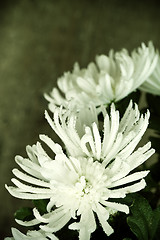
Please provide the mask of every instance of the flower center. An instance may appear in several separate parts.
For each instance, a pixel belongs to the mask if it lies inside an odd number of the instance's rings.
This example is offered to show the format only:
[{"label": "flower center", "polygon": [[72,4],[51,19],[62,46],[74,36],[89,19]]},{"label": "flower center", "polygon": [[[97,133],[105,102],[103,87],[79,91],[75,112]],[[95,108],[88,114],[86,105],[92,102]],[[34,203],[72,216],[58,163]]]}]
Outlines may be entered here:
[{"label": "flower center", "polygon": [[92,188],[92,185],[88,182],[90,181],[86,180],[85,176],[81,176],[78,182],[76,182],[75,186],[79,193],[80,192],[81,192],[81,196],[84,196],[84,194],[89,194]]}]

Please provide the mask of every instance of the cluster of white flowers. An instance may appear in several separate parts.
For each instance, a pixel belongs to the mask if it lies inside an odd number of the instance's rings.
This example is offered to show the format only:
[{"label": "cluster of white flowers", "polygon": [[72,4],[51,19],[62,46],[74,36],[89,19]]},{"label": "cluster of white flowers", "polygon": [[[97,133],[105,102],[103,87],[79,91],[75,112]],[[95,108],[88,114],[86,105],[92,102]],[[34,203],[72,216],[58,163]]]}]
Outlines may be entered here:
[{"label": "cluster of white flowers", "polygon": [[[88,65],[87,69],[80,69],[77,63],[72,73],[66,73],[63,77],[58,80],[58,85],[65,97],[63,98],[59,91],[54,87],[50,97],[46,94],[46,98],[50,101],[49,108],[53,113],[53,117],[46,111],[45,116],[51,127],[58,136],[63,141],[64,148],[45,135],[40,135],[40,140],[48,146],[53,152],[52,156],[48,155],[41,143],[39,142],[32,146],[27,146],[26,150],[28,157],[24,158],[20,156],[16,156],[15,160],[22,170],[13,169],[13,173],[16,178],[11,179],[15,186],[6,186],[7,190],[15,197],[23,199],[48,199],[48,202],[45,214],[41,214],[36,207],[33,210],[33,219],[29,221],[23,221],[16,219],[16,222],[24,226],[39,226],[39,231],[28,231],[26,235],[22,234],[16,229],[12,229],[13,237],[5,240],[12,240],[49,239],[54,240],[58,239],[55,235],[57,231],[61,230],[66,224],[70,222],[68,229],[79,231],[79,240],[89,240],[92,233],[96,230],[97,226],[96,217],[107,236],[115,232],[108,222],[109,217],[119,211],[128,214],[130,209],[127,205],[119,203],[115,199],[123,198],[129,193],[133,193],[145,188],[146,184],[144,178],[150,171],[146,171],[134,170],[147,160],[155,151],[151,147],[150,141],[142,147],[136,148],[148,126],[149,116],[149,111],[141,115],[137,105],[130,101],[130,102],[123,116],[120,117],[120,113],[116,108],[113,102],[106,111],[106,106],[113,101],[118,101],[123,98],[136,89],[143,83],[142,88],[147,90],[147,83],[151,84],[152,79],[158,81],[159,67],[157,66],[158,54],[150,42],[147,48],[144,44],[129,56],[127,50],[123,50],[114,54],[112,50],[109,54],[109,57],[103,55],[96,58],[96,64],[92,63]],[[100,113],[102,120],[97,119]]]},{"label": "cluster of white flowers", "polygon": [[[113,49],[109,52],[109,56],[101,55],[96,57],[96,63],[90,63],[87,68],[80,69],[78,62],[74,66],[72,73],[68,72],[58,79],[57,83],[60,90],[54,87],[50,95],[45,94],[46,99],[50,102],[49,107],[51,111],[55,111],[54,110],[55,105],[62,105],[67,107],[70,102],[74,103],[79,108],[84,106],[89,103],[91,103],[97,106],[104,104],[106,105],[111,103],[112,101],[116,102],[122,99],[142,85],[146,81],[153,71],[157,63],[159,57],[158,53],[154,48],[152,42],[149,42],[148,47],[142,42],[142,46],[135,50],[130,55],[126,49],[123,49],[119,52],[114,53]],[[148,85],[148,81],[146,87],[146,89]]]}]

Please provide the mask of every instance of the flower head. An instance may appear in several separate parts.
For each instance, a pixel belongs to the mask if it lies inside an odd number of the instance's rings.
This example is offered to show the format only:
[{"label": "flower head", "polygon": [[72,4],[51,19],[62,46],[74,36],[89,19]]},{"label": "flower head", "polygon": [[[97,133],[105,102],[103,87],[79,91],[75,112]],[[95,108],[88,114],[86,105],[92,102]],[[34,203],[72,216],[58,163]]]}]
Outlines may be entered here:
[{"label": "flower head", "polygon": [[148,79],[139,87],[140,89],[140,90],[156,95],[160,95],[160,56],[159,59],[155,69]]},{"label": "flower head", "polygon": [[70,102],[75,105],[79,108],[86,106],[92,102],[95,106],[112,103],[112,101],[116,102],[122,99],[135,90],[148,78],[153,71],[156,65],[158,58],[158,54],[155,50],[151,41],[146,47],[144,43],[138,49],[133,51],[130,56],[126,48],[118,52],[114,52],[112,49],[109,53],[109,56],[104,55],[100,55],[96,57],[96,63],[90,63],[87,68],[80,69],[78,63],[75,64],[72,72],[65,73],[62,77],[58,79],[58,86],[60,90],[54,87],[50,95],[45,94],[46,99],[49,101],[49,106],[50,110],[54,112],[55,105],[67,107]]},{"label": "flower head", "polygon": [[[141,139],[148,126],[149,115],[149,111],[144,115],[140,115],[137,104],[133,104],[131,100],[122,118],[120,118],[120,113],[116,109],[114,104],[111,105],[110,113],[106,112],[104,108],[99,108],[98,113],[96,108],[92,105],[88,108],[84,108],[77,112],[67,110],[65,111],[61,108],[56,108],[53,115],[53,121],[46,111],[45,115],[47,120],[52,128],[64,143],[66,149],[68,154],[75,157],[82,156],[87,157],[91,157],[101,162],[105,165],[118,155],[121,158],[127,158],[133,151]],[[98,114],[100,111],[103,116],[103,122],[98,121]],[[43,136],[40,138],[43,140]]]},{"label": "flower head", "polygon": [[[78,230],[80,240],[89,240],[92,232],[96,231],[96,223],[95,216],[96,214],[100,224],[107,236],[114,232],[108,222],[109,216],[119,211],[129,214],[129,206],[119,203],[114,199],[123,198],[129,193],[136,192],[144,188],[146,184],[144,178],[150,171],[141,171],[129,173],[148,159],[154,152],[149,143],[134,151],[135,148],[146,128],[148,123],[148,114],[140,117],[138,108],[132,109],[132,102],[129,106],[120,123],[118,113],[113,104],[111,110],[111,118],[104,111],[104,133],[102,141],[96,122],[91,123],[87,121],[88,127],[84,124],[81,132],[77,133],[75,128],[76,122],[74,115],[66,118],[65,112],[60,118],[61,123],[60,125],[58,114],[54,116],[54,123],[47,117],[51,124],[55,124],[53,127],[57,134],[63,139],[67,149],[67,154],[65,154],[60,145],[55,143],[48,137],[44,135],[40,136],[41,140],[49,146],[55,155],[52,159],[44,150],[39,142],[35,145],[27,147],[28,158],[16,157],[16,162],[26,173],[15,169],[12,171],[17,178],[13,178],[12,181],[16,187],[6,187],[11,194],[16,197],[26,199],[49,199],[47,206],[47,213],[41,216],[36,208],[33,209],[34,219],[27,222],[16,220],[20,225],[31,226],[38,224],[41,230],[48,233],[57,232],[72,219],[72,223],[69,225],[69,229]],[[70,152],[70,146],[75,143],[75,144]],[[72,140],[67,145],[68,139]]]}]

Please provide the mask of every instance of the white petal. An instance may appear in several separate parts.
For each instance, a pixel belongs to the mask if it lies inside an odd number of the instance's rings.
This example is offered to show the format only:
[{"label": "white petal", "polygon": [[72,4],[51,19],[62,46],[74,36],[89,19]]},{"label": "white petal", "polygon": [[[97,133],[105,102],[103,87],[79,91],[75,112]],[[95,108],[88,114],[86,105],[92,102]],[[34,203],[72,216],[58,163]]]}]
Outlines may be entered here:
[{"label": "white petal", "polygon": [[124,212],[124,213],[128,214],[129,212],[129,207],[126,205],[118,203],[105,201],[102,201],[102,204],[110,208],[112,208],[118,211]]},{"label": "white petal", "polygon": [[150,171],[140,171],[142,172],[137,172],[130,175],[121,179],[119,179],[119,180],[112,183],[111,183],[110,187],[115,187],[128,183],[135,181],[136,181],[145,177],[149,172]]},{"label": "white petal", "polygon": [[17,169],[13,169],[12,171],[15,176],[22,180],[35,185],[45,187],[49,187],[50,185],[49,183],[38,179],[30,176],[22,172]]}]

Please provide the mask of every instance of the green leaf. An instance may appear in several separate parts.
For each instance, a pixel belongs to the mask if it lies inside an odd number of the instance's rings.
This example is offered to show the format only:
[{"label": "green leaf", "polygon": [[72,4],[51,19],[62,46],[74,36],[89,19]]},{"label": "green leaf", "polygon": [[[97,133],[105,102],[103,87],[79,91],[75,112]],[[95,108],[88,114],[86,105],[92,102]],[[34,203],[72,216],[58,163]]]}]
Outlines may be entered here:
[{"label": "green leaf", "polygon": [[152,227],[151,238],[151,239],[158,240],[159,240],[160,234],[160,205],[158,208],[153,211]]},{"label": "green leaf", "polygon": [[33,202],[35,206],[38,210],[40,213],[40,214],[44,214],[48,211],[46,209],[48,202],[48,200],[46,199],[41,199],[39,200],[33,200]]},{"label": "green leaf", "polygon": [[119,198],[118,201],[117,200],[118,199],[112,199],[109,201],[114,202],[117,201],[118,202],[124,204],[128,205],[129,207],[133,205],[133,203],[137,197],[137,195],[140,195],[136,193],[131,193],[127,194],[128,195],[124,198]]},{"label": "green leaf", "polygon": [[127,221],[129,226],[130,226],[130,228],[135,235],[136,235],[139,240],[148,240],[148,234],[147,227],[145,221],[145,219],[136,217],[128,217]]},{"label": "green leaf", "polygon": [[32,210],[32,208],[27,207],[23,207],[19,209],[15,212],[14,217],[19,220],[26,221],[32,220],[34,218]]},{"label": "green leaf", "polygon": [[[159,208],[153,211],[151,207],[146,199],[139,195],[137,195],[135,199],[131,208],[131,211],[132,215],[127,218],[127,222],[131,230],[136,236],[138,239],[139,240],[154,240],[154,237],[157,231],[159,224],[160,214],[160,210]],[[158,223],[156,223],[156,222],[158,218]]]}]

